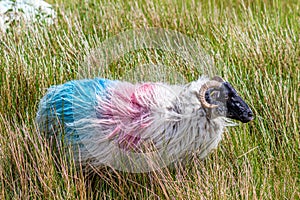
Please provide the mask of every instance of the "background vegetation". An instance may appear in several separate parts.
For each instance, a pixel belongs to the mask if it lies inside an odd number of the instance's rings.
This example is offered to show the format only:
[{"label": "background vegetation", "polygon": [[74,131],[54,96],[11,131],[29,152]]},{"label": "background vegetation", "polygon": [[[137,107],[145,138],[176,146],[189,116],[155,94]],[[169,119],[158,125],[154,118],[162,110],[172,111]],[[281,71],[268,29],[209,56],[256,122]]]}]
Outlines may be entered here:
[{"label": "background vegetation", "polygon": [[[14,27],[1,35],[0,46],[0,199],[130,199],[134,198],[157,199],[299,199],[299,179],[300,157],[299,151],[300,63],[300,1],[294,0],[260,1],[256,0],[242,1],[234,0],[224,1],[220,0],[198,1],[149,0],[127,1],[72,1],[52,1],[58,13],[57,22],[50,26],[43,25]],[[229,80],[249,104],[255,113],[255,120],[248,124],[230,128],[225,133],[219,148],[203,161],[195,159],[188,166],[175,169],[166,169],[146,174],[135,174],[101,171],[92,177],[87,178],[80,170],[76,170],[71,159],[67,159],[65,155],[55,156],[44,138],[39,136],[34,121],[39,101],[49,86],[77,78],[77,69],[84,63],[84,56],[89,49],[96,47],[102,41],[120,32],[141,27],[160,27],[179,31],[200,42],[213,58],[219,74]],[[111,70],[103,77],[123,78],[119,66],[125,67],[129,64],[125,58],[117,63],[113,63]],[[183,75],[190,81],[197,78],[198,74],[183,63],[178,63],[179,68],[185,68]]]}]

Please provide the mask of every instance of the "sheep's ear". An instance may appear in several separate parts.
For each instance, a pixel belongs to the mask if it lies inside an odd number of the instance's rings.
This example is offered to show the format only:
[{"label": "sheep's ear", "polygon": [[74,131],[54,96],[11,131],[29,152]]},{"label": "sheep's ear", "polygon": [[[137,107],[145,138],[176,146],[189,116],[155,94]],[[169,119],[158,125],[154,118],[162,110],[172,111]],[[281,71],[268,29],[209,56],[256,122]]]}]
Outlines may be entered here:
[{"label": "sheep's ear", "polygon": [[225,80],[219,76],[215,76],[211,79],[222,83],[226,81]]}]

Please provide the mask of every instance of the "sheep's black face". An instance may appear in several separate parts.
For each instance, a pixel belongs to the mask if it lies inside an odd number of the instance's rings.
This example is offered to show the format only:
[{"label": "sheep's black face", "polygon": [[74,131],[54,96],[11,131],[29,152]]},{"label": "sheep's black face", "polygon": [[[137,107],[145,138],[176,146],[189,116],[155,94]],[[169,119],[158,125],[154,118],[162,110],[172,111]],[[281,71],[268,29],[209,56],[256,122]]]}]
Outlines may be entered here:
[{"label": "sheep's black face", "polygon": [[205,97],[207,102],[218,105],[217,110],[220,114],[232,119],[238,120],[244,123],[246,123],[252,120],[253,118],[253,113],[251,109],[249,107],[238,94],[234,88],[227,82],[223,82],[221,88],[219,89],[212,89],[207,91]]}]

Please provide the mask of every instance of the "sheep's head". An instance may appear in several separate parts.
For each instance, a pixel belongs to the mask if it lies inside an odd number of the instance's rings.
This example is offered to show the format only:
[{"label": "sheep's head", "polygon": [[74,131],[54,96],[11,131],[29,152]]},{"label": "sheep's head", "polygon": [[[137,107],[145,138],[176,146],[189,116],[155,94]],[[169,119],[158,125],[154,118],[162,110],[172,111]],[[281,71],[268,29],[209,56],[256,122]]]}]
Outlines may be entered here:
[{"label": "sheep's head", "polygon": [[218,113],[219,116],[225,116],[232,119],[238,120],[244,123],[250,122],[253,118],[253,112],[249,107],[238,94],[236,90],[227,82],[226,82],[221,78],[216,76],[210,81],[203,85],[199,92],[199,96],[198,97],[200,102],[204,108],[212,110]]}]

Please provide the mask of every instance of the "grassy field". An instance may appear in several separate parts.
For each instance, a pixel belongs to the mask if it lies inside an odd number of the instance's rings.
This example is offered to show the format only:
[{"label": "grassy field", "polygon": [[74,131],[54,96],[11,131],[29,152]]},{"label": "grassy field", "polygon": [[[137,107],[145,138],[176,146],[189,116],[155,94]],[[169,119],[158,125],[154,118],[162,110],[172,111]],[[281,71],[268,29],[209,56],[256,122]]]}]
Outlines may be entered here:
[{"label": "grassy field", "polygon": [[[160,1],[152,0],[103,2],[75,0],[77,1],[51,1],[57,4],[57,22],[51,26],[39,25],[27,28],[13,28],[0,38],[0,199],[172,199],[299,199],[300,191],[299,173],[300,163],[299,123],[300,89],[300,1],[294,0],[257,1],[213,0],[200,2],[190,1],[185,2],[168,0]],[[224,138],[218,148],[204,160],[194,159],[188,166],[142,174],[132,174],[121,172],[108,172],[104,170],[88,178],[79,170],[75,169],[73,162],[64,155],[55,156],[44,138],[39,136],[34,122],[39,100],[50,86],[78,78],[78,69],[83,65],[85,56],[90,49],[95,48],[104,40],[120,32],[144,27],[158,27],[180,31],[199,42],[214,60],[214,64],[219,74],[229,81],[240,93],[255,113],[255,120],[248,124],[229,128],[224,134]],[[111,64],[110,69],[103,77],[124,79],[124,67],[130,68],[135,57],[139,52],[134,52]],[[202,73],[181,62],[176,62],[169,58],[168,63],[176,65],[188,82],[195,79]],[[127,81],[136,81],[128,76]]]}]

